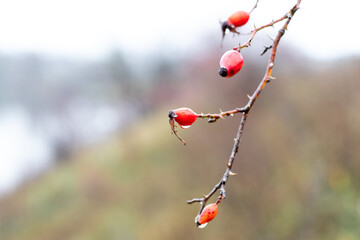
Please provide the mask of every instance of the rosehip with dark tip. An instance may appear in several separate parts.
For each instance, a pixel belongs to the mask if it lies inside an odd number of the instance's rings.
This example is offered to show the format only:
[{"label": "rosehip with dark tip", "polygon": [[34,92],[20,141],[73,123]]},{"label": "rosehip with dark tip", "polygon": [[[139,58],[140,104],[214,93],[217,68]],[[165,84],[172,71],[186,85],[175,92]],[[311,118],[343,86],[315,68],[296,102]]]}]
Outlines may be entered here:
[{"label": "rosehip with dark tip", "polygon": [[181,128],[185,128],[190,127],[190,125],[194,123],[197,118],[197,114],[192,110],[188,108],[182,107],[184,108],[179,108],[174,110],[170,110],[169,113],[169,118],[172,119],[173,119],[179,124]]},{"label": "rosehip with dark tip", "polygon": [[234,13],[226,20],[228,21],[223,22],[221,28],[222,28],[223,36],[224,38],[226,30],[229,29],[229,31],[233,32],[234,33],[240,33],[236,31],[236,28],[245,25],[248,21],[250,17],[250,13],[249,13],[245,11],[238,11]]},{"label": "rosehip with dark tip", "polygon": [[238,73],[241,69],[243,65],[243,58],[240,52],[234,50],[230,50],[223,54],[223,55],[220,60],[220,65],[219,74],[220,76],[229,78],[233,76]]}]

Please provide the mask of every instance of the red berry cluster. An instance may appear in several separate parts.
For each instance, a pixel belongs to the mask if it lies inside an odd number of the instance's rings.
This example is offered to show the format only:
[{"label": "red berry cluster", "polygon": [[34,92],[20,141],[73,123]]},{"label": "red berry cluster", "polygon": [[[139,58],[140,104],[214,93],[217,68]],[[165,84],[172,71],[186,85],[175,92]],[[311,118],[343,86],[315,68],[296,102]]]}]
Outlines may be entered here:
[{"label": "red berry cluster", "polygon": [[[225,52],[220,61],[220,65],[219,74],[220,76],[229,78],[233,76],[240,71],[243,65],[243,58],[239,51],[234,50],[230,50]],[[227,29],[232,32],[239,34],[239,32],[235,29],[246,24],[250,17],[250,13],[243,11],[237,11],[230,16],[227,20],[223,22],[221,27],[224,39],[224,37]]]},{"label": "red berry cluster", "polygon": [[[235,50],[229,50],[223,54],[220,60],[220,64],[219,75],[223,77],[229,78],[233,76],[238,73],[241,69],[244,61],[242,56],[239,51]],[[195,112],[188,108],[184,107],[169,111],[169,122],[171,126],[172,132],[186,145],[185,141],[176,134],[174,121],[178,123],[181,128],[187,128],[191,126],[198,116]],[[250,17],[250,13],[243,11],[237,11],[229,17],[226,21],[222,23],[222,31],[224,36],[227,29],[228,29],[232,32],[238,33],[235,28],[245,25],[248,21]]]},{"label": "red berry cluster", "polygon": [[[220,76],[228,78],[232,77],[240,71],[243,65],[243,58],[239,51],[233,50],[229,50],[223,54],[220,60],[220,67],[219,72]],[[192,110],[186,107],[182,107],[174,110],[170,110],[168,115],[169,117],[169,122],[173,133],[182,141],[184,145],[186,144],[184,140],[179,137],[175,128],[175,122],[177,122],[181,128],[185,129],[191,126],[195,122],[199,115]],[[231,15],[226,21],[222,23],[223,38],[227,29],[232,32],[237,33],[236,28],[244,25],[249,21],[250,13],[243,11],[238,11]],[[218,210],[218,204],[221,199],[217,199],[219,200],[215,203],[207,205],[200,214],[196,217],[195,221],[198,227],[202,228],[206,226],[208,222],[209,222],[216,217]]]}]

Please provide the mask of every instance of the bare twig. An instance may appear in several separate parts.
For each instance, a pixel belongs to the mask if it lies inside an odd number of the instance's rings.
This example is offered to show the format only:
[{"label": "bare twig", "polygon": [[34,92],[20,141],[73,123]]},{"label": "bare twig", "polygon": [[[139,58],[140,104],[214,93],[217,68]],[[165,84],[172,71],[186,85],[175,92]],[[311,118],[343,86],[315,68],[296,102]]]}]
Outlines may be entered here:
[{"label": "bare twig", "polygon": [[195,198],[191,200],[188,200],[188,205],[196,202],[200,202],[200,209],[198,215],[201,213],[208,200],[220,189],[220,193],[217,202],[226,197],[225,196],[225,187],[224,187],[228,180],[229,176],[234,174],[231,171],[236,156],[243,132],[244,128],[249,112],[263,89],[266,85],[273,77],[271,76],[274,65],[275,58],[277,51],[277,47],[281,38],[284,34],[293,16],[298,9],[300,4],[301,0],[298,0],[296,5],[287,13],[282,17],[277,20],[263,26],[259,28],[254,29],[250,38],[245,44],[238,47],[238,51],[239,50],[244,47],[248,47],[257,32],[262,29],[267,27],[272,26],[276,23],[281,21],[287,19],[285,23],[279,31],[276,37],[273,41],[272,50],[266,70],[263,78],[259,84],[257,88],[249,99],[248,103],[243,107],[228,111],[217,114],[198,114],[198,117],[205,118],[209,118],[209,122],[215,122],[216,120],[225,116],[230,116],[237,113],[242,113],[242,115],[237,133],[234,142],[233,148],[229,158],[225,172],[223,176],[220,180],[207,195],[205,195],[201,198]]},{"label": "bare twig", "polygon": [[[276,20],[273,20],[269,23],[257,28],[255,27],[251,32],[250,38],[249,38],[247,42],[241,45],[235,47],[232,49],[240,51],[243,48],[251,46],[251,43],[257,32],[268,27],[272,27],[277,23],[282,21],[286,19],[291,19],[291,18],[295,12],[292,13],[293,8],[292,10],[280,18]],[[301,0],[298,0],[297,4],[294,6],[298,6],[297,7],[295,11],[297,10]]]},{"label": "bare twig", "polygon": [[232,116],[237,113],[245,112],[249,110],[249,106],[247,104],[245,107],[241,108],[237,108],[233,110],[231,110],[224,112],[221,111],[219,114],[209,114],[211,113],[205,114],[201,113],[196,115],[200,118],[209,118],[208,122],[210,123],[215,122],[219,119],[222,118],[224,118],[224,116]]},{"label": "bare twig", "polygon": [[259,0],[257,0],[254,6],[249,12],[250,15],[257,7],[257,3],[258,5]]}]

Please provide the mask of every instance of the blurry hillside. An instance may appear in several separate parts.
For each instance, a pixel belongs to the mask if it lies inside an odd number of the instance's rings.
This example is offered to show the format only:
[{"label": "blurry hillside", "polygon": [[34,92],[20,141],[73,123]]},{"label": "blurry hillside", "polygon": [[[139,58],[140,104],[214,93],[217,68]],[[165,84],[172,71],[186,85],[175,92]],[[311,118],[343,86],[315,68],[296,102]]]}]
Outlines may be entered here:
[{"label": "blurry hillside", "polygon": [[[297,53],[293,48],[281,45],[273,74],[276,78],[265,89],[255,104],[249,117],[234,168],[238,175],[231,178],[227,185],[227,198],[221,203],[218,216],[204,229],[197,229],[193,220],[198,210],[198,205],[187,206],[186,200],[208,192],[221,177],[228,159],[239,120],[238,115],[209,125],[205,120],[198,120],[189,130],[179,130],[179,134],[189,144],[185,148],[170,132],[167,116],[168,110],[186,106],[197,112],[216,112],[242,106],[247,102],[246,94],[251,94],[263,76],[268,56],[259,57],[257,52],[244,51],[245,62],[243,70],[234,79],[223,79],[217,75],[218,61],[222,51],[215,47],[196,53],[197,59],[192,56],[174,60],[161,56],[149,62],[148,67],[128,66],[121,53],[116,52],[103,62],[85,63],[64,62],[33,56],[16,58],[3,56],[1,65],[8,64],[0,77],[1,105],[10,100],[28,108],[40,128],[46,131],[60,130],[50,136],[55,146],[57,159],[64,159],[49,171],[29,181],[15,192],[0,199],[0,240],[111,239],[230,239],[277,240],[298,239],[355,240],[360,238],[360,124],[360,95],[356,93],[360,86],[360,58],[337,59],[331,62],[316,62]],[[105,126],[116,126],[100,141],[86,141],[102,120]],[[13,70],[18,76],[9,86],[6,79]],[[107,114],[111,115],[108,123],[100,117]],[[56,80],[54,72],[61,73]]]}]

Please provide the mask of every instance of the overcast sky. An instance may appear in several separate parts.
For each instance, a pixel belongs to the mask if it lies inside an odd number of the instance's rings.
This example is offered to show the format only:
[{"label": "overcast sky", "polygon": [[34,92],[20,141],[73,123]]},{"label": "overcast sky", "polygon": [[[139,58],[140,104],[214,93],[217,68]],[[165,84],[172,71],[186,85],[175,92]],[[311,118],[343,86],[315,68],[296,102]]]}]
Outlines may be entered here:
[{"label": "overcast sky", "polygon": [[[193,0],[172,1],[166,0],[42,0],[13,0],[0,2],[0,53],[11,53],[32,52],[71,57],[90,58],[101,57],[113,48],[125,49],[128,53],[145,54],[161,48],[172,47],[184,51],[195,48],[203,41],[206,34],[211,34],[219,31],[219,19],[224,20],[233,12],[240,9],[250,10],[254,4],[255,0],[227,0],[223,1]],[[358,12],[360,1],[352,0],[303,0],[299,11],[291,23],[287,36],[287,41],[302,49],[308,54],[320,58],[331,58],[349,54],[360,54],[359,34],[357,29],[359,21]],[[295,4],[296,0],[260,0],[258,8],[251,16],[251,27],[254,22],[259,26],[280,17]]]},{"label": "overcast sky", "polygon": [[[174,49],[185,54],[201,46],[208,36],[217,36],[210,41],[221,41],[219,20],[225,20],[233,12],[239,10],[251,10],[256,0],[225,0],[221,1],[199,0],[183,0],[179,1],[159,0],[30,0],[0,0],[0,54],[34,53],[73,58],[101,58],[114,48],[118,48],[128,54],[147,55],[160,51],[167,52],[166,49]],[[301,7],[290,24],[289,29],[282,41],[289,43],[315,58],[328,59],[349,55],[360,55],[360,45],[358,29],[360,1],[352,0],[303,0]],[[21,175],[29,174],[29,169],[39,170],[48,164],[47,160],[51,155],[44,141],[35,135],[22,109],[11,109],[0,116],[0,162],[2,166],[0,170],[0,194],[15,187],[21,179]],[[254,11],[244,31],[250,31],[253,25],[260,26],[280,17],[294,5],[297,0],[260,0],[258,8]],[[224,40],[236,42],[237,38],[228,37]],[[19,146],[27,146],[19,151]]]}]

